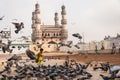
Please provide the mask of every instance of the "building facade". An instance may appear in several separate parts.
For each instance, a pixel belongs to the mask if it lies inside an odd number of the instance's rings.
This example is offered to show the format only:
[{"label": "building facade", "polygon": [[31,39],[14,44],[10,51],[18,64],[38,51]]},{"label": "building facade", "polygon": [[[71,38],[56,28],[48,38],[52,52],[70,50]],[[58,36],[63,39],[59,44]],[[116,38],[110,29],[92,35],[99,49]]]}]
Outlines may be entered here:
[{"label": "building facade", "polygon": [[114,43],[117,49],[120,48],[120,35],[118,33],[116,37],[111,37],[109,36],[104,38],[103,42],[105,47],[105,49],[112,49],[113,43]]},{"label": "building facade", "polygon": [[0,36],[3,40],[3,38],[9,38],[7,39],[11,38],[11,31],[9,30],[7,31],[2,31],[0,32]]},{"label": "building facade", "polygon": [[9,30],[2,30],[0,33],[0,44],[3,42],[7,43],[8,39],[12,38],[11,37],[11,31]]},{"label": "building facade", "polygon": [[[67,26],[66,12],[64,4],[61,8],[63,10],[61,11],[62,21],[61,19],[61,24],[59,24],[59,19],[58,14],[56,11],[54,19],[55,23],[54,25],[47,25],[41,24],[40,13],[40,5],[37,3],[35,6],[35,10],[36,11],[32,12],[32,40],[34,43],[43,44],[44,44],[44,48],[50,48],[49,45],[53,46],[51,45],[53,44],[62,43],[66,43],[68,38],[68,32],[66,28]],[[51,49],[52,51],[52,48]]]}]

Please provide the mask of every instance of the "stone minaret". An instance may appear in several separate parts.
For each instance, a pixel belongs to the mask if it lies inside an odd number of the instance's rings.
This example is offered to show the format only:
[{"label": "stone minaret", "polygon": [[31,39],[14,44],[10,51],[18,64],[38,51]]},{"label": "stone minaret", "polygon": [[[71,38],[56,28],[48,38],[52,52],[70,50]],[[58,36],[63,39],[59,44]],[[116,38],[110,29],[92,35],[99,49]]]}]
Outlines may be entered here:
[{"label": "stone minaret", "polygon": [[32,41],[34,41],[35,43],[36,37],[40,36],[37,34],[39,32],[41,25],[40,12],[40,5],[37,3],[35,6],[35,10],[36,11],[32,12]]},{"label": "stone minaret", "polygon": [[61,23],[64,28],[66,28],[67,23],[66,14],[65,6],[64,5],[60,8],[62,9],[61,13],[62,17]]},{"label": "stone minaret", "polygon": [[61,23],[62,29],[61,33],[62,35],[61,39],[62,37],[62,42],[65,43],[66,43],[66,42],[68,38],[68,32],[66,28],[67,25],[66,12],[64,4],[61,8],[62,9],[61,13],[62,17]]},{"label": "stone minaret", "polygon": [[41,23],[40,16],[40,7],[38,3],[35,5],[35,10],[36,11],[32,12],[32,28],[36,28],[37,29],[38,28],[39,29]]},{"label": "stone minaret", "polygon": [[54,19],[55,23],[55,27],[58,27],[59,25],[59,20],[58,13],[56,11]]}]

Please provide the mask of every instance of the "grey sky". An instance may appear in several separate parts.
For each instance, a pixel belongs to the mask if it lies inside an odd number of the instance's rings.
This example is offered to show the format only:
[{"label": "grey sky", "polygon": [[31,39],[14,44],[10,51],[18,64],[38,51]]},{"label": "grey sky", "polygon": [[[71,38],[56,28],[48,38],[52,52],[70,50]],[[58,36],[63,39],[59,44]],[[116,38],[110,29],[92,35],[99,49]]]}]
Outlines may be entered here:
[{"label": "grey sky", "polygon": [[41,15],[40,13],[42,24],[44,21],[44,24],[53,24],[54,26],[54,13],[57,11],[59,14],[59,22],[61,19],[61,5],[65,4],[64,5],[66,6],[68,23],[67,27],[69,32],[69,40],[74,40],[76,39],[72,36],[72,33],[78,33],[82,34],[84,33],[86,43],[87,42],[92,40],[96,40],[98,41],[102,40],[105,36],[106,35],[116,36],[117,33],[120,33],[120,0],[4,0],[0,0],[0,16],[6,15],[3,21],[0,21],[0,25],[2,30],[5,27],[10,27],[13,29],[12,31],[15,29],[13,25],[10,23],[14,20],[12,19],[18,19],[18,21],[23,21],[25,25],[25,29],[24,29],[18,34],[17,35],[13,33],[14,37],[18,37],[21,35],[30,35],[31,33],[31,21],[32,13],[34,10],[35,3],[37,3],[37,1],[40,5],[40,7]]}]

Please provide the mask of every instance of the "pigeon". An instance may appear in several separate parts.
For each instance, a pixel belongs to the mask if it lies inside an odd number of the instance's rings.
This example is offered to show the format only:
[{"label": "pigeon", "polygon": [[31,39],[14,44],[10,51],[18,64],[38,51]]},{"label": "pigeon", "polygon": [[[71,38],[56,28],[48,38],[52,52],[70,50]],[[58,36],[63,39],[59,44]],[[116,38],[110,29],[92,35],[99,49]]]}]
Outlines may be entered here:
[{"label": "pigeon", "polygon": [[72,34],[72,36],[77,37],[79,36],[79,33],[76,33]]},{"label": "pigeon", "polygon": [[74,46],[78,49],[80,49],[79,45],[77,44],[75,45]]},{"label": "pigeon", "polygon": [[12,24],[14,24],[16,29],[15,31],[16,35],[23,27],[24,29],[24,23],[23,22],[19,23],[12,22]]},{"label": "pigeon", "polygon": [[72,36],[79,38],[77,39],[82,39],[82,37],[79,33],[76,33],[72,34]]},{"label": "pigeon", "polygon": [[60,74],[61,78],[64,80],[70,80],[69,77],[63,74]]},{"label": "pigeon", "polygon": [[82,69],[87,69],[91,62],[86,63],[85,65],[79,64],[80,65]]},{"label": "pigeon", "polygon": [[61,42],[57,44],[58,48],[59,51],[60,47],[65,46],[69,47],[70,49],[72,46],[73,41],[72,43],[72,41],[68,41],[67,44]]},{"label": "pigeon", "polygon": [[6,53],[6,51],[12,53],[13,50],[8,48],[10,47],[9,46],[5,44],[3,44],[2,49],[3,53]]},{"label": "pigeon", "polygon": [[32,60],[37,60],[35,54],[35,53],[28,49],[27,51],[26,49],[26,55]]},{"label": "pigeon", "polygon": [[21,56],[17,56],[15,53],[13,56],[8,59],[8,61],[14,60],[17,61],[22,59],[22,57]]},{"label": "pigeon", "polygon": [[1,30],[0,33],[3,33],[3,30]]},{"label": "pigeon", "polygon": [[28,40],[28,38],[29,37],[25,36],[20,37],[24,39],[24,40]]},{"label": "pigeon", "polygon": [[6,44],[3,43],[2,48],[3,53],[7,52],[6,51]]},{"label": "pigeon", "polygon": [[109,68],[110,66],[109,70],[110,68],[110,73],[113,73],[120,70],[120,65],[110,65]]},{"label": "pigeon", "polygon": [[0,16],[0,20],[4,20],[2,19],[6,16],[2,16],[1,18]]},{"label": "pigeon", "polygon": [[101,67],[102,71],[106,71],[107,72],[109,68],[109,62],[105,63],[100,63],[102,67],[102,69]]},{"label": "pigeon", "polygon": [[87,80],[91,78],[93,76],[89,73],[87,73],[87,76],[79,76],[77,80]]},{"label": "pigeon", "polygon": [[42,46],[44,43],[39,44],[41,43],[37,44],[38,48],[42,48]]},{"label": "pigeon", "polygon": [[2,43],[2,49],[3,53],[6,53],[6,51],[10,52],[11,54],[13,50],[11,49],[10,48],[11,42],[12,41],[8,40],[8,44]]},{"label": "pigeon", "polygon": [[73,52],[71,51],[67,51],[68,54],[73,54]]},{"label": "pigeon", "polygon": [[112,79],[108,76],[107,76],[100,74],[100,76],[101,76],[103,80],[109,80]]},{"label": "pigeon", "polygon": [[73,41],[72,43],[72,41],[68,41],[66,45],[67,47],[71,48],[72,46]]},{"label": "pigeon", "polygon": [[79,76],[77,80],[86,80],[86,78],[82,76],[80,76],[80,78]]},{"label": "pigeon", "polygon": [[61,43],[56,44],[58,45],[58,49],[63,46],[65,46],[65,44],[64,44],[60,42]]}]

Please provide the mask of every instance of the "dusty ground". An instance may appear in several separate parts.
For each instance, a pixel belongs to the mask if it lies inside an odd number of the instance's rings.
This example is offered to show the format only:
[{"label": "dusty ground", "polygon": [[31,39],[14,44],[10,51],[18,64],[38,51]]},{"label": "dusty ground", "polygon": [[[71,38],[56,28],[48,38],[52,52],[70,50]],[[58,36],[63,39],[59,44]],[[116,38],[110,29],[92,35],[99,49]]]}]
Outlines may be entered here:
[{"label": "dusty ground", "polygon": [[[98,62],[110,62],[110,64],[119,64],[120,66],[120,54],[115,54],[117,55],[111,54],[97,54],[99,55],[93,54],[74,54],[60,53],[45,53],[42,55],[46,58],[50,58],[52,60],[47,60],[41,64],[49,65],[47,64],[53,65],[57,63],[59,66],[59,64],[63,64],[67,56],[69,56],[70,61],[72,59],[73,59],[77,61],[78,63],[82,63],[91,62],[91,61],[95,63]],[[93,77],[89,80],[102,80],[102,78],[98,75],[103,74],[108,75],[108,73],[104,73],[99,70],[97,71],[93,71],[92,67],[90,67],[86,70],[93,74]],[[0,70],[2,66],[3,68],[2,63],[2,62],[6,62],[8,58],[9,58],[14,54],[0,54]],[[29,58],[24,54],[17,54],[20,55],[24,58],[23,59]]]},{"label": "dusty ground", "polygon": [[74,59],[78,62],[83,62],[84,63],[93,61],[106,62],[110,62],[110,64],[120,64],[120,54],[97,54],[99,55],[93,54],[72,54],[68,55],[70,54],[65,54],[61,53],[60,55],[60,53],[56,54],[58,53],[52,54],[48,53],[43,55],[49,57],[54,56],[54,58],[60,57],[61,59],[65,59],[67,55],[68,57],[69,55],[70,59]]},{"label": "dusty ground", "polygon": [[[120,64],[120,54],[97,54],[99,55],[93,54],[74,54],[60,53],[44,53],[43,56],[48,58],[52,58],[50,57],[54,58],[58,58],[58,57],[63,60],[65,60],[67,55],[68,56],[69,56],[70,59],[74,59],[78,62],[83,62],[84,63],[92,61],[98,61],[102,62],[100,61],[105,62],[110,62],[110,64]],[[0,54],[0,62],[9,58],[14,54]],[[24,58],[28,58],[24,53],[22,54],[18,54],[16,55],[20,55]]]}]

